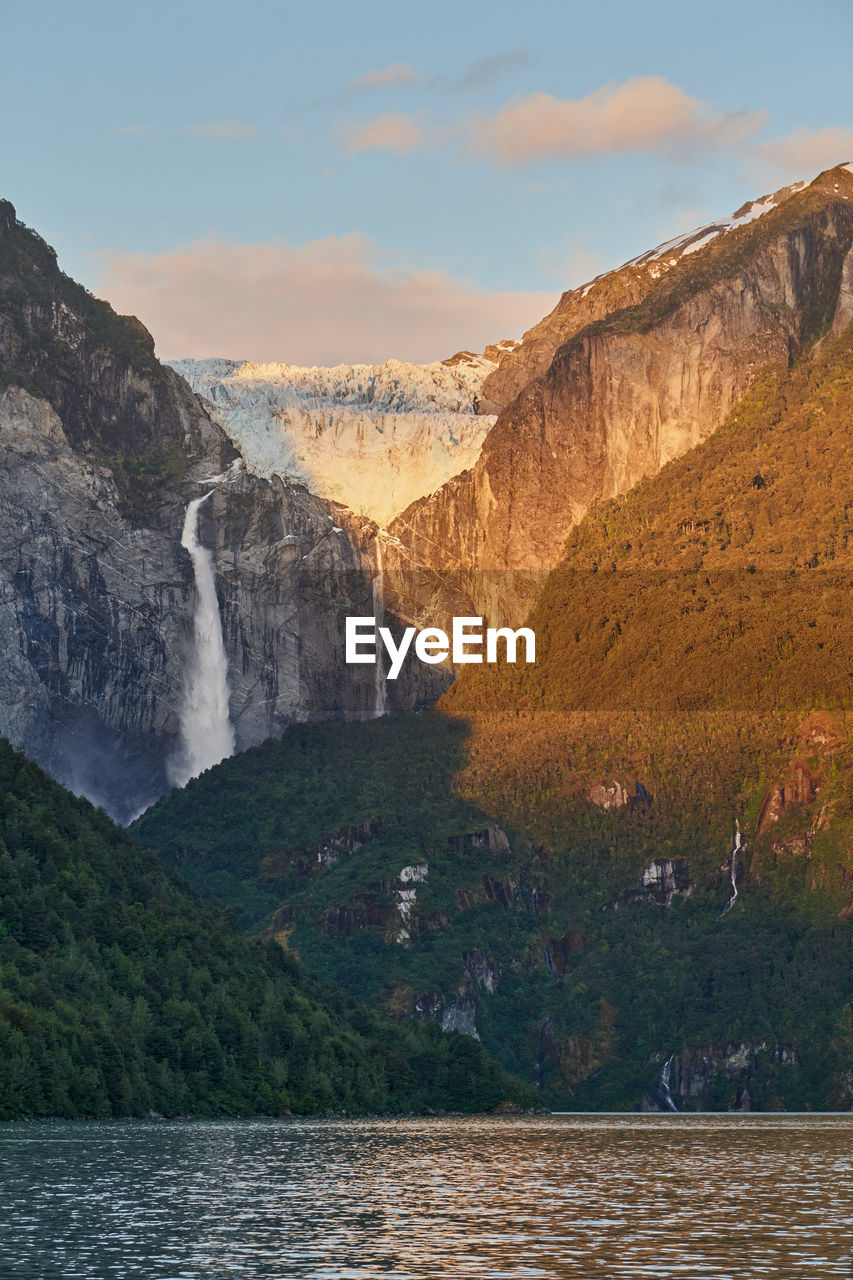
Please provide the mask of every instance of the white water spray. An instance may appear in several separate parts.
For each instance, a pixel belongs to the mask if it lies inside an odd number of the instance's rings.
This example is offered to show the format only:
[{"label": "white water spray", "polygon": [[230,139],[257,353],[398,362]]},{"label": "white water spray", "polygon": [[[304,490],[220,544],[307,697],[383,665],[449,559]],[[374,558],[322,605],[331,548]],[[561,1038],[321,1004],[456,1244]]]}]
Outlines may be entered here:
[{"label": "white water spray", "polygon": [[171,781],[179,786],[234,753],[235,737],[229,714],[229,694],[226,658],[211,554],[197,539],[199,507],[212,495],[213,490],[188,503],[180,544],[189,552],[195,576],[196,599],[193,622],[194,640],[193,652],[186,673],[183,703],[180,715],[181,751],[170,769]]},{"label": "white water spray", "polygon": [[[374,681],[374,701],[373,710],[374,718],[378,718],[388,713],[388,690],[383,661],[383,649],[381,645],[377,645]],[[382,546],[378,533],[375,539],[377,571],[372,583],[373,609],[377,629],[384,621],[384,576]]]}]

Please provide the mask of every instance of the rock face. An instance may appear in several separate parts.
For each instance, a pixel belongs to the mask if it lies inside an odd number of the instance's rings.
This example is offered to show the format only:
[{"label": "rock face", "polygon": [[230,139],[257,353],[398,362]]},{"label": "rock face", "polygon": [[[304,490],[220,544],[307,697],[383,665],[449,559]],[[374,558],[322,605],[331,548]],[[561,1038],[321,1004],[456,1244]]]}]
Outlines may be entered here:
[{"label": "rock face", "polygon": [[[621,494],[713,433],[763,369],[788,362],[807,349],[847,313],[853,239],[853,172],[843,167],[827,172],[805,189],[789,192],[779,203],[727,230],[709,231],[669,258],[652,258],[604,278],[583,297],[573,298],[547,320],[548,341],[535,331],[503,363],[485,390],[492,399],[518,392],[496,420],[475,466],[409,507],[389,527],[399,546],[398,595],[412,597],[411,614],[423,609],[423,570],[495,621],[520,618],[542,574],[558,562],[566,536],[596,502]],[[551,344],[569,335],[552,355]],[[518,585],[525,574],[533,585]]]},{"label": "rock face", "polygon": [[172,365],[210,405],[213,416],[222,425],[254,474],[268,477],[276,474],[307,485],[314,492],[341,503],[383,525],[415,500],[474,464],[494,417],[484,414],[482,387],[485,376],[497,370],[496,360],[462,351],[446,361],[422,366],[393,360],[381,365],[338,366],[330,369],[209,359],[172,361]]},{"label": "rock face", "polygon": [[643,871],[636,889],[627,890],[614,902],[608,905],[615,909],[636,902],[646,902],[668,907],[675,895],[692,896],[694,886],[687,860],[683,858],[674,859],[654,859]]},{"label": "rock face", "polygon": [[230,710],[238,750],[259,742],[294,720],[327,714],[369,716],[374,708],[373,668],[343,667],[342,614],[372,612],[373,526],[296,485],[246,474],[234,447],[178,374],[156,362],[151,338],[136,319],[119,317],[59,271],[52,249],[17,221],[11,204],[0,203],[0,511],[4,555],[0,567],[0,609],[4,621],[0,657],[0,731],[57,777],[125,820],[168,788],[192,635],[195,577],[181,535],[186,504],[210,488],[215,492],[200,510],[199,539],[213,554],[230,683]]},{"label": "rock face", "polygon": [[721,1045],[688,1046],[669,1059],[666,1084],[653,1086],[643,1101],[641,1109],[646,1111],[671,1110],[666,1099],[667,1090],[679,1110],[701,1111],[706,1110],[785,1110],[783,1068],[797,1066],[798,1056],[790,1047],[760,1041]]},{"label": "rock face", "polygon": [[713,241],[769,212],[803,187],[805,183],[798,183],[745,205],[731,216],[681,235],[633,259],[618,270],[602,274],[589,283],[564,293],[551,313],[523,335],[523,340],[500,353],[498,369],[488,374],[483,386],[483,394],[497,406],[506,407],[516,398],[528,383],[546,373],[558,349],[588,325],[615,312],[642,302],[658,281],[683,259],[697,252]]}]

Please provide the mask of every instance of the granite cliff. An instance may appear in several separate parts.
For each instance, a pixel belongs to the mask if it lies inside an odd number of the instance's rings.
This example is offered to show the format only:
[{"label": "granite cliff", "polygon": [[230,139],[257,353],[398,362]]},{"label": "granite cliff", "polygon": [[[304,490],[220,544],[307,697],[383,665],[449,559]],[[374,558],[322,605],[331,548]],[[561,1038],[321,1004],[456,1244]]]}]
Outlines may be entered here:
[{"label": "granite cliff", "polygon": [[[484,394],[505,404],[473,467],[408,507],[389,527],[399,608],[413,615],[431,609],[442,590],[494,619],[523,617],[545,573],[557,564],[568,533],[598,501],[623,493],[711,435],[764,369],[787,365],[853,318],[853,166],[830,169],[807,187],[790,188],[747,207],[740,215],[682,238],[571,294],[511,352],[484,384]],[[424,598],[425,574],[432,575],[431,596]]]},{"label": "granite cliff", "polygon": [[234,447],[178,374],[156,361],[152,338],[136,319],[116,315],[60,271],[53,251],[0,203],[0,518],[3,542],[0,585],[3,632],[0,653],[0,731],[56,776],[124,820],[168,789],[179,736],[180,707],[192,642],[195,595],[192,563],[180,540],[187,502],[213,489],[200,513],[199,536],[213,555],[230,684],[230,713],[238,750],[279,732],[291,721],[317,715],[371,715],[376,701],[372,669],[342,667],[341,614],[371,606],[375,527],[296,484],[248,475]]}]

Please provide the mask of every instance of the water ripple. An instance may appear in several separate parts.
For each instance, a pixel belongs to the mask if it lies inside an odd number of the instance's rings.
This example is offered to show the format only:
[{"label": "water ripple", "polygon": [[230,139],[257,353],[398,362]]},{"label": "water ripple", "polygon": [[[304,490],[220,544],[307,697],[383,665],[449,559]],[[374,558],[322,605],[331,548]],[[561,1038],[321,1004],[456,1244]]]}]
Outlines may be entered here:
[{"label": "water ripple", "polygon": [[760,1280],[851,1276],[850,1206],[853,1202],[852,1116],[580,1116],[528,1118],[190,1122],[24,1123],[0,1125],[0,1276],[24,1280],[343,1280],[446,1278],[579,1278],[583,1280]]}]

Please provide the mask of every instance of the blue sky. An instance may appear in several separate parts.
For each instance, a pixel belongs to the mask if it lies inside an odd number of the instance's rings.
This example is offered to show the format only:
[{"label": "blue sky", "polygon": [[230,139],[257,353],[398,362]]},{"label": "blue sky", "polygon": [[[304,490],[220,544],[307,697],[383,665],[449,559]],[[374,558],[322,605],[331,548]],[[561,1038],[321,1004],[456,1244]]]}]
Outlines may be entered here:
[{"label": "blue sky", "polygon": [[4,31],[1,193],[56,247],[65,270],[150,325],[162,355],[223,355],[304,363],[399,357],[428,359],[521,333],[566,289],[690,226],[731,211],[747,199],[853,156],[853,109],[849,70],[853,9],[847,0],[813,0],[809,9],[788,0],[717,0],[714,6],[600,0],[597,4],[522,2],[398,4],[367,0],[360,5],[177,0],[144,4],[0,0]]}]

